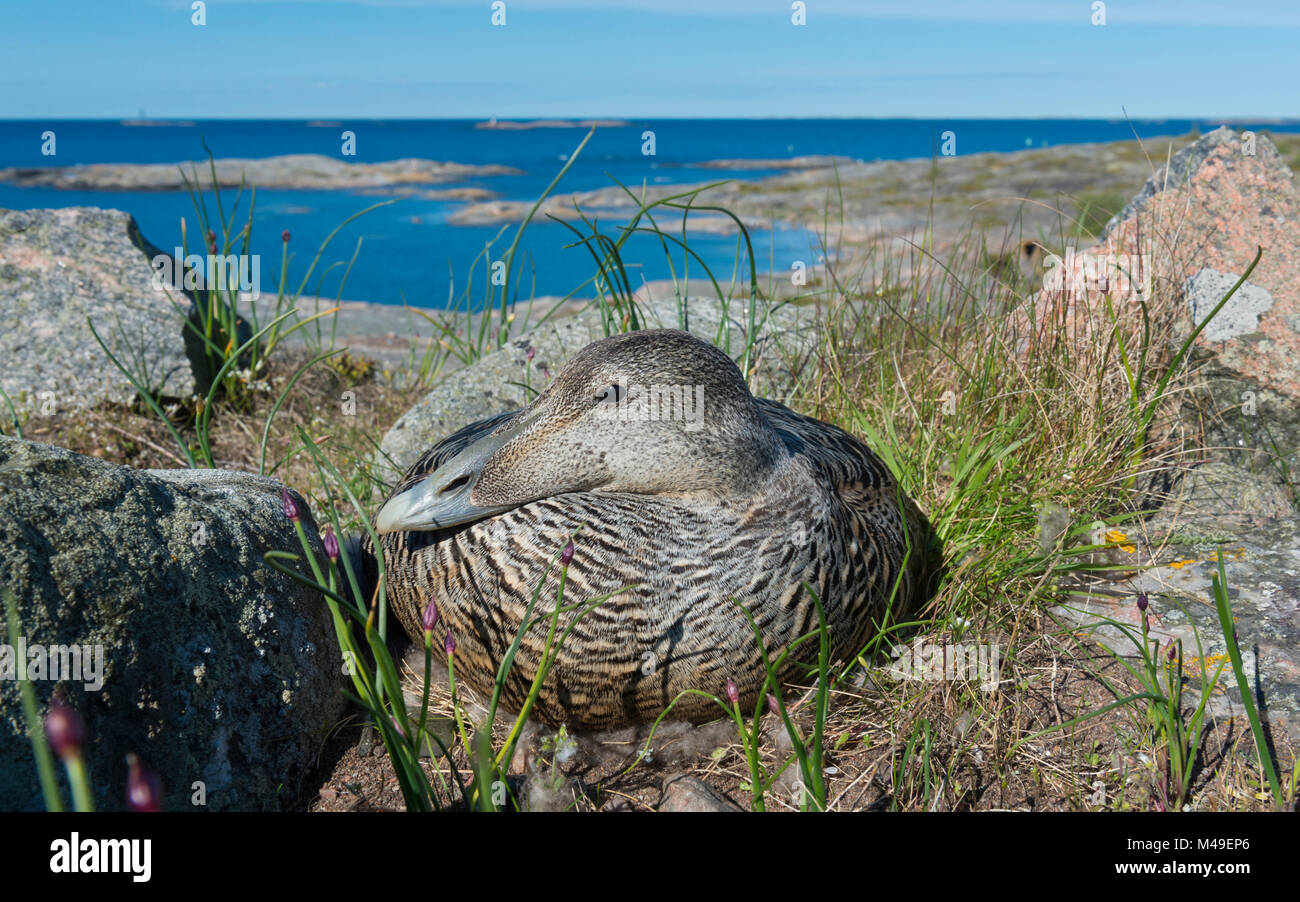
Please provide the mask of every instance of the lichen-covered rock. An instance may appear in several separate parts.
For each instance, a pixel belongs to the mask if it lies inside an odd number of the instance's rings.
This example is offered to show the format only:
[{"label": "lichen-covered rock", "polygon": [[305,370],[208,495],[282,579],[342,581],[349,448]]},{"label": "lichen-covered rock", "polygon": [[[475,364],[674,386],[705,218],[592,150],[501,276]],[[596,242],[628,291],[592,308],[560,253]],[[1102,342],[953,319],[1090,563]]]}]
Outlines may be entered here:
[{"label": "lichen-covered rock", "polygon": [[[134,752],[162,778],[166,810],[191,810],[195,784],[202,782],[210,810],[272,810],[293,805],[298,784],[314,763],[326,732],[342,714],[340,657],[331,619],[321,597],[263,564],[264,551],[302,551],[282,508],[279,483],[256,475],[216,470],[133,470],[44,445],[0,437],[0,585],[14,592],[25,644],[102,648],[102,673],[61,680],[70,703],[86,720],[87,758],[98,807],[123,808],[127,753]],[[0,809],[28,809],[42,805],[15,679],[0,679]],[[56,685],[48,674],[33,683],[43,711]],[[304,502],[296,499],[304,527],[320,553],[315,526]]]},{"label": "lichen-covered rock", "polygon": [[122,403],[134,400],[137,393],[96,342],[87,323],[92,322],[101,338],[125,366],[142,376],[151,390],[166,396],[189,398],[196,386],[182,333],[190,299],[182,296],[172,298],[153,286],[150,259],[158,253],[141,235],[133,217],[121,211],[83,207],[48,210],[0,210],[0,360],[0,385],[19,411],[51,415],[63,410],[92,407],[103,401]]},{"label": "lichen-covered rock", "polygon": [[[599,310],[593,309],[554,320],[509,341],[507,345],[452,374],[395,422],[381,443],[380,468],[391,480],[404,472],[434,443],[472,422],[525,406],[579,349],[608,335]],[[817,325],[810,311],[788,305],[770,308],[763,304],[757,313],[759,339],[751,356],[751,387],[755,392],[779,400],[786,400],[797,386],[799,372],[817,338]],[[675,298],[642,299],[638,304],[644,328],[683,328],[728,350],[739,363],[744,349],[746,302],[732,301],[727,316],[727,329],[722,329],[722,307],[715,297],[689,297],[679,305]]]},{"label": "lichen-covered rock", "polygon": [[1093,328],[1109,328],[1103,298],[1108,288],[1112,308],[1120,315],[1136,315],[1139,299],[1174,298],[1180,315],[1173,338],[1180,343],[1200,324],[1246,271],[1260,246],[1263,258],[1248,279],[1198,337],[1189,360],[1197,379],[1186,396],[1188,417],[1201,421],[1208,446],[1259,449],[1257,464],[1270,454],[1289,458],[1294,467],[1300,442],[1300,199],[1291,170],[1267,136],[1220,128],[1174,154],[1105,230],[1098,245],[1077,255],[1078,262],[1091,265],[1093,274],[1062,290],[1044,291],[1039,305],[1065,313],[1052,321],[1081,334]]},{"label": "lichen-covered rock", "polygon": [[[1189,471],[1177,482],[1166,505],[1140,528],[1124,527],[1131,543],[1120,553],[1142,570],[1117,586],[1107,586],[1087,600],[1075,600],[1057,609],[1065,620],[1083,628],[1117,654],[1132,657],[1139,651],[1132,640],[1112,625],[1093,630],[1105,617],[1127,625],[1135,633],[1140,633],[1141,615],[1135,601],[1138,593],[1147,595],[1151,639],[1159,640],[1163,654],[1171,641],[1181,640],[1184,654],[1183,670],[1192,707],[1196,704],[1204,665],[1210,678],[1226,658],[1226,644],[1213,600],[1212,577],[1217,571],[1218,554],[1222,552],[1235,626],[1249,684],[1257,695],[1256,704],[1276,737],[1288,736],[1290,743],[1300,748],[1300,537],[1300,521],[1284,487],[1268,473],[1253,474],[1219,461]],[[1215,718],[1238,717],[1245,713],[1230,662],[1211,693],[1208,709]]]},{"label": "lichen-covered rock", "polygon": [[1158,512],[1145,525],[1147,532],[1153,535],[1197,538],[1228,542],[1241,533],[1295,516],[1296,512],[1288,489],[1275,473],[1267,470],[1253,473],[1225,462],[1209,461],[1178,475]]}]

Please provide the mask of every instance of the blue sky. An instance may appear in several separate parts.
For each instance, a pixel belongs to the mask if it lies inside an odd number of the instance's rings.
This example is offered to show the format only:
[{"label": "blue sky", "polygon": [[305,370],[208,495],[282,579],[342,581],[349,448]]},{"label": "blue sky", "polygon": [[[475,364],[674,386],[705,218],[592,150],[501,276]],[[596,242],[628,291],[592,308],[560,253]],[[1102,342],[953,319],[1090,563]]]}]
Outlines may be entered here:
[{"label": "blue sky", "polygon": [[806,26],[792,26],[790,0],[506,0],[506,26],[491,25],[491,0],[322,0],[208,0],[204,27],[192,25],[190,0],[0,0],[0,118],[159,117],[398,118],[584,116],[687,117],[815,116],[1014,117],[1185,117],[1300,118],[1300,1],[1216,2],[1209,0],[1116,0],[1106,3],[1106,25],[1091,25],[1092,0],[889,0],[806,0]]}]

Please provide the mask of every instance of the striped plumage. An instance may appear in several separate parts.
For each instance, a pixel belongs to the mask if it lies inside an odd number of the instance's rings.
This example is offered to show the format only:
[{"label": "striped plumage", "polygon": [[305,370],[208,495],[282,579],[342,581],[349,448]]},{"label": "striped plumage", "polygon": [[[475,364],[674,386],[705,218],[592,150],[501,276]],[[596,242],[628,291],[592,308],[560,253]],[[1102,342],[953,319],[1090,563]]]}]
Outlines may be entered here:
[{"label": "striped plumage", "polygon": [[[815,588],[825,608],[833,657],[844,661],[863,648],[892,602],[892,619],[902,618],[920,602],[929,531],[924,518],[869,449],[840,429],[795,413],[777,402],[752,398],[733,362],[723,352],[682,332],[655,329],[616,336],[584,348],[528,408],[468,426],[433,447],[411,468],[376,519],[388,571],[388,598],[408,634],[422,637],[421,612],[434,598],[444,627],[455,635],[457,676],[486,696],[543,572],[576,529],[564,596],[566,606],[628,587],[573,622],[576,612],[560,616],[560,631],[573,624],[533,710],[540,720],[577,729],[601,729],[652,720],[685,688],[723,696],[728,679],[735,681],[745,706],[752,706],[766,676],[751,629],[732,597],[750,609],[774,660],[794,639],[817,630],[817,614],[804,582]],[[675,419],[643,419],[636,404],[653,396],[647,386],[701,386],[705,415],[691,424],[684,407]],[[548,630],[541,624],[526,634],[503,692],[503,706],[517,711],[540,661]],[[678,702],[673,716],[699,722],[721,714],[712,701],[689,694]],[[534,615],[555,604],[559,565],[546,578]],[[816,639],[801,644],[797,659],[816,660]],[[792,661],[781,677],[799,676]]]}]

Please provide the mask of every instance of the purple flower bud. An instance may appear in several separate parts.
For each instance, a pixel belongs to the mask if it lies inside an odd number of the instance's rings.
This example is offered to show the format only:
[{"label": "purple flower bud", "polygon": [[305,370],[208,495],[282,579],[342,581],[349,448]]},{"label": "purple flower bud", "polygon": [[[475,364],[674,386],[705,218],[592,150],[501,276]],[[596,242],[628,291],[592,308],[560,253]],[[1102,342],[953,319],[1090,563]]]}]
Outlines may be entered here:
[{"label": "purple flower bud", "polygon": [[535,355],[535,349],[533,346],[529,345],[527,349],[527,359],[530,363],[534,359]]},{"label": "purple flower bud", "polygon": [[216,236],[213,230],[209,229],[207,233],[207,239],[209,244],[215,246],[216,240]]},{"label": "purple flower bud", "polygon": [[64,702],[61,689],[55,693],[44,722],[45,735],[56,755],[66,761],[80,756],[84,737],[84,725],[78,713]]},{"label": "purple flower bud", "polygon": [[339,557],[340,552],[338,540],[331,524],[326,524],[322,541],[325,552],[331,561],[337,561]]},{"label": "purple flower bud", "polygon": [[1139,612],[1145,612],[1149,607],[1148,596],[1144,593],[1138,593],[1136,602]]},{"label": "purple flower bud", "polygon": [[161,810],[162,793],[160,780],[157,775],[143,766],[136,755],[134,753],[126,755],[129,769],[127,791],[127,804],[130,810],[137,812],[156,812]]},{"label": "purple flower bud", "polygon": [[564,548],[560,557],[560,561],[562,565],[567,566],[571,561],[574,555],[575,549],[572,541],[569,541]]},{"label": "purple flower bud", "polygon": [[422,625],[425,632],[431,633],[438,621],[439,615],[434,599],[430,599],[423,613],[422,620]]},{"label": "purple flower bud", "polygon": [[289,243],[291,235],[289,230],[285,229],[282,232],[281,238],[284,243]]},{"label": "purple flower bud", "polygon": [[448,655],[454,654],[456,648],[456,644],[453,635],[449,629],[446,635],[444,646],[445,650]]},{"label": "purple flower bud", "polygon": [[1167,659],[1172,663],[1175,659],[1177,651],[1176,645],[1172,640],[1169,644],[1167,654]]},{"label": "purple flower bud", "polygon": [[733,706],[739,704],[739,690],[734,680],[728,679],[726,686],[726,696]]},{"label": "purple flower bud", "polygon": [[770,712],[775,715],[779,716],[780,710],[778,700],[774,694],[768,692],[767,697],[767,705]]},{"label": "purple flower bud", "polygon": [[299,519],[299,513],[296,504],[286,488],[281,488],[283,511],[288,519],[296,524]]}]

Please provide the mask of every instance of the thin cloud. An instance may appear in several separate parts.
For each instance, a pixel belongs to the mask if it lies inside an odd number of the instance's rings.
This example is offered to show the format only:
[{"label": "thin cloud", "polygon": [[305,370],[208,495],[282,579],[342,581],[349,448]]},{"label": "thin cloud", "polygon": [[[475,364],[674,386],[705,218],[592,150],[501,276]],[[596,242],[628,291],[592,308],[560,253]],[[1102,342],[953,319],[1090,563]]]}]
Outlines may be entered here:
[{"label": "thin cloud", "polygon": [[[946,21],[971,23],[1090,24],[1093,13],[1092,0],[1002,0],[996,4],[966,0],[927,0],[906,4],[902,9],[896,0],[804,0],[809,24],[821,17],[914,21]],[[1226,4],[1218,0],[1147,0],[1139,4],[1114,0],[1104,3],[1109,26],[1132,25],[1300,28],[1300,5],[1287,0],[1250,4]],[[788,16],[792,5],[788,0],[758,3],[753,0],[504,0],[507,10],[528,12],[589,10],[594,13],[627,11],[672,16]],[[222,4],[322,4],[398,8],[484,9],[488,13],[490,0],[222,0]],[[160,5],[172,8],[190,8],[188,0],[168,0]]]}]

